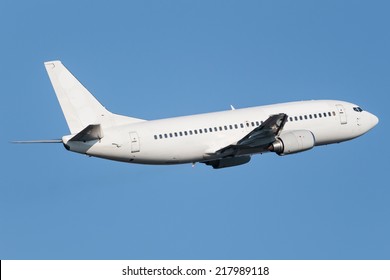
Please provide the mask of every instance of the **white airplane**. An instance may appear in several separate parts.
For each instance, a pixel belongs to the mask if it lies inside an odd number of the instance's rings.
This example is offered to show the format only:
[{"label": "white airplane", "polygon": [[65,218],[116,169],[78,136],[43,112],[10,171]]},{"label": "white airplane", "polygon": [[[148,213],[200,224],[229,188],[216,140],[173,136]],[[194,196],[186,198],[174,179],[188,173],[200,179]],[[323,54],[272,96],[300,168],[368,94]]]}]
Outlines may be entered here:
[{"label": "white airplane", "polygon": [[211,113],[147,121],[142,119],[113,114],[100,104],[94,97],[63,65],[60,61],[45,62],[46,69],[64,114],[71,133],[58,140],[17,141],[17,143],[62,143],[67,150],[96,157],[131,163],[164,165],[202,162],[215,168],[229,167],[248,163],[254,154],[273,152],[281,156],[305,151],[318,146],[346,141],[361,136],[377,125],[379,119],[374,115],[349,102],[330,100],[306,101],[285,103],[234,110],[232,105],[231,110]]}]

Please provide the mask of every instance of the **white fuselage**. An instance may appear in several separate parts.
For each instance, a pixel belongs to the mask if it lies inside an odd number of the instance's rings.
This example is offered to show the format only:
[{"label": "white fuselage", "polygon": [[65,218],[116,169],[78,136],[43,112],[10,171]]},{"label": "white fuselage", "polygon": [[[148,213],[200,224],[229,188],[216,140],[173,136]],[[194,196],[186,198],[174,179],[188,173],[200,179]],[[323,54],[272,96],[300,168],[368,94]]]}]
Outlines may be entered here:
[{"label": "white fuselage", "polygon": [[[369,112],[363,111],[356,105],[346,102],[334,100],[321,100],[319,101],[306,101],[285,103],[211,113],[147,121],[142,121],[112,126],[103,127],[104,137],[99,140],[75,143],[69,140],[69,135],[62,138],[65,146],[72,151],[103,158],[127,162],[147,164],[172,164],[202,162],[215,158],[214,152],[222,148],[235,143],[257,127],[271,115],[283,113],[288,115],[288,120],[281,134],[296,130],[309,130],[315,137],[315,146],[323,145],[345,141],[355,138],[367,132],[378,123],[378,118]],[[251,151],[251,155],[257,151]]]}]

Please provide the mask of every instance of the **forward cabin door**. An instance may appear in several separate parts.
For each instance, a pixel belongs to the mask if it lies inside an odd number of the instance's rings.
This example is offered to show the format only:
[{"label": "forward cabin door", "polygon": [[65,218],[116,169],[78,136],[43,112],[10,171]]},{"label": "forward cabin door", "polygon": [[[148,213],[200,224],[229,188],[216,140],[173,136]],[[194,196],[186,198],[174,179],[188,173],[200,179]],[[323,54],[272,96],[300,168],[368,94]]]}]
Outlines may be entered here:
[{"label": "forward cabin door", "polygon": [[135,153],[140,151],[140,145],[139,138],[137,132],[130,132],[131,148],[131,153]]},{"label": "forward cabin door", "polygon": [[343,105],[339,104],[337,105],[336,105],[340,118],[341,125],[342,124],[347,124],[347,118],[345,109]]}]

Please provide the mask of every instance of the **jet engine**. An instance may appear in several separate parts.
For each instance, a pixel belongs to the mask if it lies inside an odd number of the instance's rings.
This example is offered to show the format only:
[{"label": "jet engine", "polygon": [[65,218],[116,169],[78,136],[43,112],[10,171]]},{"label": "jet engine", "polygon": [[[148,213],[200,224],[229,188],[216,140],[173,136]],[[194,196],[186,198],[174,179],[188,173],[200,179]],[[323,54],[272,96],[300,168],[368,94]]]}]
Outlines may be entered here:
[{"label": "jet engine", "polygon": [[269,150],[276,153],[280,156],[296,153],[302,152],[310,149],[314,147],[315,143],[315,139],[313,133],[307,130],[297,130],[295,131],[291,131],[283,133],[278,137],[275,142],[273,142],[269,148]]}]

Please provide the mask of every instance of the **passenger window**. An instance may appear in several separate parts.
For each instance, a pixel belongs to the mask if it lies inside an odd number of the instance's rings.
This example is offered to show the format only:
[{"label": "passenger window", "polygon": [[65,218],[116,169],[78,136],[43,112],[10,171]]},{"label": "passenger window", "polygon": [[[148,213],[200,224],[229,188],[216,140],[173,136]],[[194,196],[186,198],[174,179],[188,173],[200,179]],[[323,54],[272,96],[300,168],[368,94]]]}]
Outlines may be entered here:
[{"label": "passenger window", "polygon": [[246,123],[247,127],[251,126],[250,125],[249,122]]},{"label": "passenger window", "polygon": [[217,127],[214,127],[214,131],[217,132],[218,131]]},{"label": "passenger window", "polygon": [[318,114],[319,118],[322,118],[322,114],[320,113]]},{"label": "passenger window", "polygon": [[161,140],[163,138],[162,134],[160,134],[159,137]]},{"label": "passenger window", "polygon": [[317,118],[317,114],[314,114],[314,118]]},{"label": "passenger window", "polygon": [[183,136],[183,133],[181,132],[178,133],[180,134],[178,135]]},{"label": "passenger window", "polygon": [[158,139],[157,135],[154,135],[154,139],[157,140]]},{"label": "passenger window", "polygon": [[199,128],[199,133],[203,133],[201,128],[200,130]]},{"label": "passenger window", "polygon": [[173,137],[172,133],[169,133],[169,136],[172,137]]},{"label": "passenger window", "polygon": [[328,116],[331,117],[331,113],[329,112],[328,111]]},{"label": "passenger window", "polygon": [[293,121],[293,118],[291,117],[289,117],[290,122]]},{"label": "passenger window", "polygon": [[336,115],[335,111],[332,112],[333,116],[337,116]]},{"label": "passenger window", "polygon": [[166,134],[163,135],[165,136],[163,137],[168,138],[168,135]]},{"label": "passenger window", "polygon": [[298,121],[298,117],[296,116],[294,117],[295,121]]},{"label": "passenger window", "polygon": [[243,128],[244,128],[244,126],[241,122],[240,127]]},{"label": "passenger window", "polygon": [[259,121],[256,121],[256,126],[259,126],[260,125]]},{"label": "passenger window", "polygon": [[300,118],[298,119],[303,120],[303,117],[301,116],[298,117]]},{"label": "passenger window", "polygon": [[225,124],[224,128],[226,131],[228,129],[226,125]]},{"label": "passenger window", "polygon": [[196,134],[199,132],[195,129],[194,132]]},{"label": "passenger window", "polygon": [[177,132],[175,132],[174,135],[176,138],[178,136]]},{"label": "passenger window", "polygon": [[305,120],[309,119],[308,118],[307,115],[304,115]]},{"label": "passenger window", "polygon": [[221,126],[220,125],[219,129],[221,132],[223,130]]},{"label": "passenger window", "polygon": [[310,113],[309,118],[312,119],[312,115]]},{"label": "passenger window", "polygon": [[187,136],[188,134],[188,132],[186,131],[184,131],[184,135]]},{"label": "passenger window", "polygon": [[238,125],[236,124],[234,125],[235,129],[238,129]]},{"label": "passenger window", "polygon": [[231,125],[228,126],[230,127],[228,128],[233,129],[233,126]]}]

